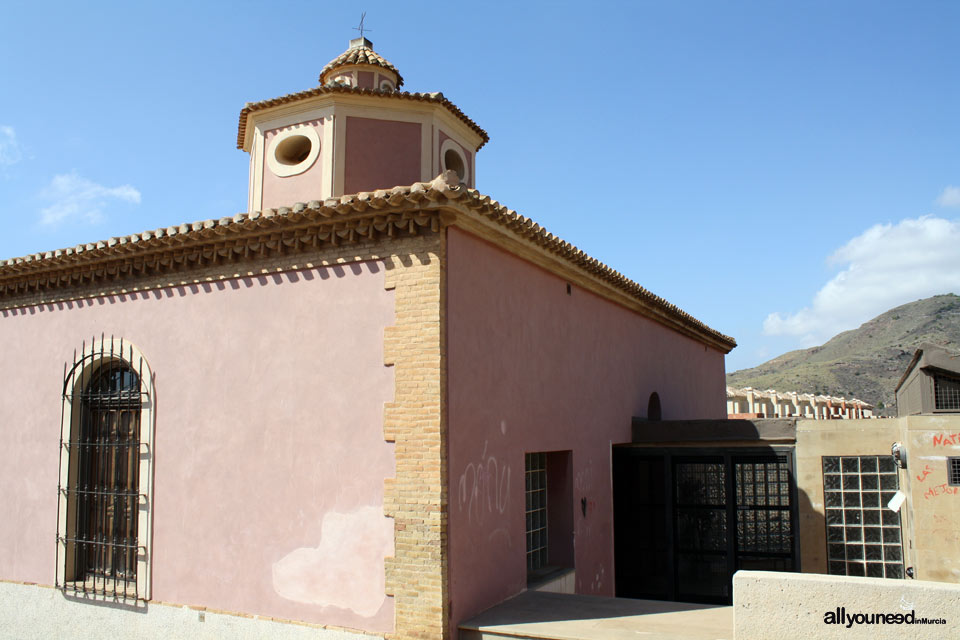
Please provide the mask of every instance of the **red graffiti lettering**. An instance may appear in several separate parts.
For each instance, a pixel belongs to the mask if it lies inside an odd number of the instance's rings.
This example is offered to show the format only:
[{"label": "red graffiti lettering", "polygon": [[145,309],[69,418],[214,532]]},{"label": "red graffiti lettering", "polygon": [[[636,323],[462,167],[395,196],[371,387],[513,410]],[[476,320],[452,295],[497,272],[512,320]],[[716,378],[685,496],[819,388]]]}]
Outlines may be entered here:
[{"label": "red graffiti lettering", "polygon": [[933,486],[924,493],[924,498],[927,499],[944,495],[957,495],[960,491],[960,487],[954,486],[950,486],[946,483],[934,486]]},{"label": "red graffiti lettering", "polygon": [[924,482],[928,475],[933,472],[933,470],[928,463],[925,467],[920,474],[916,476],[918,481]]},{"label": "red graffiti lettering", "polygon": [[933,446],[952,446],[957,444],[960,439],[960,432],[953,433],[935,434],[933,437]]}]

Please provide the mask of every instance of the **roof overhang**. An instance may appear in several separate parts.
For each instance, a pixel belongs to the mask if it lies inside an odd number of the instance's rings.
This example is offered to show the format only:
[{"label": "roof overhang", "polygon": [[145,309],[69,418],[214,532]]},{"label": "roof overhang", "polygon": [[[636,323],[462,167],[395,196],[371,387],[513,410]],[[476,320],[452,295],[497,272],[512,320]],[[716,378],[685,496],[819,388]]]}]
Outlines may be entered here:
[{"label": "roof overhang", "polygon": [[933,372],[939,372],[955,376],[960,376],[960,354],[954,353],[938,345],[925,342],[918,347],[906,369],[896,385],[894,394],[899,390],[914,369],[918,367],[923,370]]},{"label": "roof overhang", "polygon": [[458,183],[455,173],[448,171],[433,181],[350,195],[281,208],[180,225],[0,262],[0,309],[22,305],[25,298],[46,302],[75,298],[77,288],[99,283],[116,283],[111,290],[115,293],[137,290],[137,278],[158,273],[273,257],[327,244],[340,244],[436,230],[453,224],[493,241],[502,247],[676,331],[726,354],[737,345],[734,339],[715,330],[533,222],[483,194]]},{"label": "roof overhang", "polygon": [[375,90],[344,86],[321,86],[313,89],[254,103],[247,103],[241,111],[239,118],[237,140],[237,148],[248,152],[252,148],[253,130],[250,122],[253,116],[257,116],[302,103],[307,104],[322,104],[327,100],[332,102],[335,98],[353,96],[398,104],[403,102],[433,105],[441,108],[479,138],[478,151],[489,141],[489,135],[455,105],[444,97],[442,93],[416,93]]}]

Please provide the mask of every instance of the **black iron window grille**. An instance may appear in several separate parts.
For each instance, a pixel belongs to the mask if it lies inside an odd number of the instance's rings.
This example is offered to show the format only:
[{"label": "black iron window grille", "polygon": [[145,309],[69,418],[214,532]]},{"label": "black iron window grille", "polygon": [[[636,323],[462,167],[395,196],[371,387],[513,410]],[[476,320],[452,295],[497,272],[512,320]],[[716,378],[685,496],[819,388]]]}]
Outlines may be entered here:
[{"label": "black iron window grille", "polygon": [[948,457],[947,461],[948,465],[947,471],[948,481],[948,486],[960,486],[960,457]]},{"label": "black iron window grille", "polygon": [[544,568],[548,563],[547,518],[547,486],[546,453],[529,453],[525,455],[526,541],[527,569],[528,574]]},{"label": "black iron window grille", "polygon": [[830,574],[874,577],[903,578],[903,555],[900,514],[886,506],[900,488],[897,467],[892,455],[876,456],[826,456],[822,458],[828,558],[828,570]]},{"label": "black iron window grille", "polygon": [[110,597],[123,600],[140,599],[137,577],[141,548],[139,531],[140,505],[141,416],[144,401],[142,359],[134,357],[132,346],[110,339],[102,339],[88,349],[86,344],[64,376],[61,445],[60,501],[65,502],[65,523],[58,522],[58,587],[68,592]]},{"label": "black iron window grille", "polygon": [[935,410],[944,410],[955,411],[960,410],[960,379],[939,375],[934,375],[934,384]]}]

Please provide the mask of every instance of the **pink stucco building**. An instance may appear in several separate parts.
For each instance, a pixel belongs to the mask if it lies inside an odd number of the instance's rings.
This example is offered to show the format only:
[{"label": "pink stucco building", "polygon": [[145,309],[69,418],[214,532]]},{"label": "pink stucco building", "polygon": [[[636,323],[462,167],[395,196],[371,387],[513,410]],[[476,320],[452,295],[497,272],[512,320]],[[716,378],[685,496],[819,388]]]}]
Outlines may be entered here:
[{"label": "pink stucco building", "polygon": [[252,625],[270,637],[296,637],[307,630],[336,637],[454,638],[459,622],[530,587],[614,596],[611,446],[630,441],[633,417],[725,418],[724,356],[735,342],[476,190],[476,157],[488,135],[440,93],[402,93],[403,77],[362,38],[323,69],[316,88],[243,107],[237,146],[250,154],[249,212],[0,262],[0,340],[4,383],[0,396],[0,470],[4,519],[0,520],[0,616],[15,611],[25,637],[43,637],[78,620],[153,637],[213,634]]}]

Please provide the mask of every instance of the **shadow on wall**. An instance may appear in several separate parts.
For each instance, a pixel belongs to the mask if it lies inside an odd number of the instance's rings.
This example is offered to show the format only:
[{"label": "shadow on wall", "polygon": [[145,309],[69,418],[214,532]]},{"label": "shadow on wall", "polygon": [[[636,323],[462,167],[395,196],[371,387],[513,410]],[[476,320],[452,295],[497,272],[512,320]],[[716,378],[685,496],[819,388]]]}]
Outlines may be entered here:
[{"label": "shadow on wall", "polygon": [[797,572],[810,573],[827,573],[827,559],[826,525],[825,518],[821,508],[818,512],[806,491],[799,486],[800,481],[797,477],[797,531],[793,533],[799,537],[799,547]]},{"label": "shadow on wall", "polygon": [[[561,621],[612,619],[725,608],[725,605],[700,604],[666,601],[628,599],[553,593],[536,591],[526,591],[461,624],[461,628],[471,628],[514,625]],[[677,619],[678,624],[682,626],[682,619]],[[641,633],[639,620],[637,633]]]},{"label": "shadow on wall", "polygon": [[148,613],[149,605],[148,601],[138,600],[132,600],[128,601],[118,600],[111,596],[105,596],[93,594],[74,593],[70,593],[60,590],[63,599],[70,602],[79,603],[117,610],[135,613],[144,614]]},{"label": "shadow on wall", "polygon": [[383,270],[389,271],[396,268],[395,260],[406,266],[412,265],[415,258],[422,265],[430,264],[430,255],[404,256],[387,257],[384,261],[374,260],[336,264],[329,266],[285,271],[276,273],[226,278],[182,285],[149,287],[144,290],[104,295],[91,294],[90,296],[41,304],[37,304],[0,310],[0,317],[6,318],[48,312],[63,311],[143,300],[179,297],[231,290],[249,289],[258,286],[296,284],[302,281],[326,280],[361,275],[365,273],[376,274]]}]

